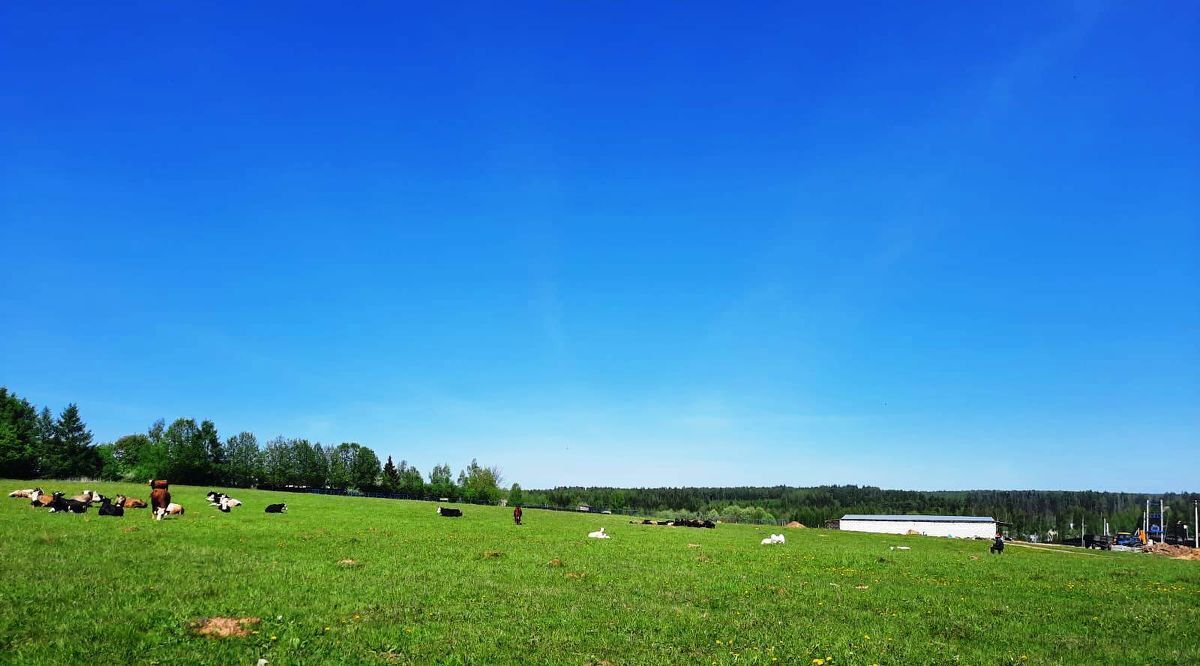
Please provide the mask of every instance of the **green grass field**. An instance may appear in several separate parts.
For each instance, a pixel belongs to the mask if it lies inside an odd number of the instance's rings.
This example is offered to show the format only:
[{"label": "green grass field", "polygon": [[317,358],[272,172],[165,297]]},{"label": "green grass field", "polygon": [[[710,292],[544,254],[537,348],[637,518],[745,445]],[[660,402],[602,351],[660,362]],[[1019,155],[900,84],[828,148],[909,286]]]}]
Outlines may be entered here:
[{"label": "green grass field", "polygon": [[[128,511],[124,518],[48,513],[21,499],[0,499],[0,662],[18,664],[254,664],[262,657],[272,664],[429,663],[490,664],[666,664],[1197,663],[1200,659],[1200,563],[1123,553],[1055,552],[1012,547],[1002,556],[988,556],[987,543],[790,529],[786,546],[760,546],[767,527],[726,525],[710,530],[630,525],[629,518],[527,510],[524,527],[513,526],[509,509],[463,505],[463,519],[438,518],[431,503],[232,490],[247,505],[224,515],[203,501],[204,488],[175,486],[172,497],[188,509],[183,517],[154,522],[146,510]],[[195,621],[215,616],[262,618],[244,638],[205,638],[191,631]],[[149,497],[145,485],[89,484],[103,493]],[[83,484],[41,482],[41,488],[77,493]],[[290,506],[284,515],[263,514],[265,504],[284,501]],[[604,525],[613,538],[590,541],[585,533]],[[29,483],[2,481],[4,493]]]}]

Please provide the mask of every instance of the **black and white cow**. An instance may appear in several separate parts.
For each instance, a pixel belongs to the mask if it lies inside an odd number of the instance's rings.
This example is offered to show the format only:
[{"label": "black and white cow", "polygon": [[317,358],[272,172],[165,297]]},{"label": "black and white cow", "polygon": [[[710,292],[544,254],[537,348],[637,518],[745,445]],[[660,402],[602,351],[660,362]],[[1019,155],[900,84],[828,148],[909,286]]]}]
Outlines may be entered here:
[{"label": "black and white cow", "polygon": [[72,499],[65,499],[60,491],[53,494],[53,499],[48,506],[50,513],[61,512],[70,512],[80,514],[85,513],[88,507],[88,503]]},{"label": "black and white cow", "polygon": [[287,507],[286,503],[280,503],[278,504],[272,504],[268,505],[265,509],[265,513],[281,513],[286,512]]},{"label": "black and white cow", "polygon": [[98,510],[99,515],[104,516],[123,517],[124,509],[120,504],[113,503],[109,498],[103,497],[101,500],[101,504]]},{"label": "black and white cow", "polygon": [[449,508],[445,508],[438,506],[437,511],[438,515],[445,517],[461,517],[463,512],[459,509]]}]

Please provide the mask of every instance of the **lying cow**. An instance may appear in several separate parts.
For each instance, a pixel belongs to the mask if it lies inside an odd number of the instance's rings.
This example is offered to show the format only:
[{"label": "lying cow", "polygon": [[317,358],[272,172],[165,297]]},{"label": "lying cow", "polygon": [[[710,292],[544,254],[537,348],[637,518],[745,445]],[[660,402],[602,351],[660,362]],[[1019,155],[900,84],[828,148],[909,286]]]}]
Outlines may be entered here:
[{"label": "lying cow", "polygon": [[229,513],[232,507],[242,506],[242,502],[223,493],[217,493],[211,490],[206,497],[212,506],[216,507],[223,512]]},{"label": "lying cow", "polygon": [[124,513],[124,509],[120,503],[114,503],[107,497],[101,499],[101,503],[98,509],[99,515],[104,516],[122,517]]},{"label": "lying cow", "polygon": [[278,504],[272,504],[268,505],[265,509],[265,513],[281,513],[286,512],[287,507],[286,503],[280,503]]},{"label": "lying cow", "polygon": [[116,499],[116,504],[127,509],[146,508],[147,504],[145,501],[138,498],[127,497],[123,495],[118,495]]},{"label": "lying cow", "polygon": [[101,496],[93,490],[84,490],[80,494],[73,497],[73,501],[81,502],[89,505],[100,501]]},{"label": "lying cow", "polygon": [[53,498],[48,506],[51,513],[62,512],[68,512],[80,514],[85,513],[88,507],[88,503],[73,499],[65,499],[60,491],[53,494]]},{"label": "lying cow", "polygon": [[163,515],[171,515],[180,516],[184,515],[185,510],[180,504],[174,503],[169,503],[165,509]]},{"label": "lying cow", "polygon": [[23,489],[15,490],[9,493],[7,497],[14,498],[31,498],[35,493],[39,493],[41,492],[40,488],[31,488],[29,489]]},{"label": "lying cow", "polygon": [[43,492],[38,488],[31,496],[31,506],[42,508],[47,507],[54,499],[53,495]]},{"label": "lying cow", "polygon": [[438,506],[437,511],[438,515],[445,517],[461,517],[463,512],[459,509],[449,508],[445,508]]},{"label": "lying cow", "polygon": [[587,536],[588,538],[603,539],[608,539],[611,537],[605,533],[605,528],[602,527],[597,531],[590,532]]}]

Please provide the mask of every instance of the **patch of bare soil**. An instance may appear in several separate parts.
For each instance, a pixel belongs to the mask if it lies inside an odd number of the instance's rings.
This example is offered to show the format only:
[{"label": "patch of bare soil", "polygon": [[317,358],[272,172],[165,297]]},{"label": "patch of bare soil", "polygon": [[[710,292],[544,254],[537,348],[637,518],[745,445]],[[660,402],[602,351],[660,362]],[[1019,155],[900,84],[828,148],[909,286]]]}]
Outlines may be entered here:
[{"label": "patch of bare soil", "polygon": [[1160,543],[1156,543],[1142,547],[1143,552],[1164,556],[1174,559],[1191,560],[1200,561],[1200,550],[1182,546]]},{"label": "patch of bare soil", "polygon": [[237,618],[223,617],[211,617],[194,622],[191,628],[193,632],[199,635],[216,638],[237,637],[243,637],[251,634],[247,627],[260,623],[260,618],[254,617]]},{"label": "patch of bare soil", "polygon": [[337,564],[342,567],[349,568],[360,566],[360,562],[356,560],[348,558],[338,560]]}]

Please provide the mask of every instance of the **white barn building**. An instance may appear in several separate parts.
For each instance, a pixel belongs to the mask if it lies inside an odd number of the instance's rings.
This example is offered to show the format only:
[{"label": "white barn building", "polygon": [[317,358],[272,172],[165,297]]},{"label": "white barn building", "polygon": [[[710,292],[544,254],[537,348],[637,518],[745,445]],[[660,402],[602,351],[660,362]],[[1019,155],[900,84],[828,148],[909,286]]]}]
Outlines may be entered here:
[{"label": "white barn building", "polygon": [[842,517],[839,523],[839,529],[847,531],[898,534],[906,534],[913,532],[927,536],[933,536],[963,538],[994,538],[997,532],[998,522],[992,517],[964,516],[908,515],[871,515],[849,514]]}]

